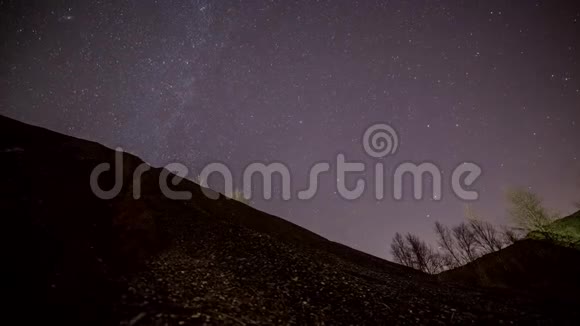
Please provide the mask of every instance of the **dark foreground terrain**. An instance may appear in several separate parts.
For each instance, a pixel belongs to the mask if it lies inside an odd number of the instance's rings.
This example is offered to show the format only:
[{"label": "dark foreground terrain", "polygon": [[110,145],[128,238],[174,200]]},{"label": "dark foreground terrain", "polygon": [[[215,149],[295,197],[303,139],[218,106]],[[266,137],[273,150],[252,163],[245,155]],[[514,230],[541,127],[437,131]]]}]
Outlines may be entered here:
[{"label": "dark foreground terrain", "polygon": [[[237,202],[221,197],[217,200],[208,199],[201,192],[199,186],[186,180],[174,188],[193,192],[192,200],[176,201],[166,199],[160,191],[158,181],[161,170],[153,168],[142,176],[142,198],[132,199],[132,171],[142,162],[132,155],[124,154],[124,185],[120,194],[112,200],[98,200],[89,187],[89,174],[98,163],[114,161],[114,151],[95,143],[76,139],[0,117],[0,146],[2,181],[0,189],[0,206],[5,256],[2,260],[8,312],[2,316],[7,321],[16,318],[17,324],[103,324],[146,325],[221,324],[241,325],[256,324],[493,324],[572,325],[579,321],[579,314],[573,302],[540,298],[507,290],[487,290],[441,282],[435,278],[329,241],[300,227]],[[105,173],[100,181],[104,189],[113,185],[113,173]]]}]

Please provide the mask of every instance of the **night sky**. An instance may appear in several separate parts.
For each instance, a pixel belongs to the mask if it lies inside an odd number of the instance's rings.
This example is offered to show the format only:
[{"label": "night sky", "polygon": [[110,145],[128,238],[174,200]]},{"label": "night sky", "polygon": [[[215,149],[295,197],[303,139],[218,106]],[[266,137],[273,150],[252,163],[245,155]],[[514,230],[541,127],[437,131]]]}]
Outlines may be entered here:
[{"label": "night sky", "polygon": [[[309,168],[318,161],[334,161],[337,153],[344,153],[349,161],[383,162],[388,170],[405,161],[436,163],[444,172],[444,183],[453,168],[465,160],[478,163],[484,172],[473,188],[480,191],[480,199],[471,205],[490,221],[506,224],[504,192],[509,186],[529,187],[544,198],[546,205],[565,214],[572,212],[580,171],[580,5],[577,1],[353,1],[140,1],[42,1],[1,1],[0,113],[18,120],[132,152],[157,167],[176,161],[188,166],[192,179],[206,164],[217,161],[227,163],[240,183],[244,167],[251,162],[283,162],[293,170],[293,190],[306,188]],[[446,182],[442,200],[412,200],[410,188],[404,201],[396,202],[389,197],[377,202],[371,193],[351,202],[336,194],[336,176],[325,174],[315,199],[282,201],[278,190],[271,201],[253,199],[252,206],[285,218],[331,239],[382,257],[389,257],[389,244],[394,232],[413,232],[431,240],[434,220],[455,224],[464,219],[465,202],[455,199]],[[380,161],[364,153],[360,140],[366,127],[377,122],[389,123],[400,134],[399,152]]]}]

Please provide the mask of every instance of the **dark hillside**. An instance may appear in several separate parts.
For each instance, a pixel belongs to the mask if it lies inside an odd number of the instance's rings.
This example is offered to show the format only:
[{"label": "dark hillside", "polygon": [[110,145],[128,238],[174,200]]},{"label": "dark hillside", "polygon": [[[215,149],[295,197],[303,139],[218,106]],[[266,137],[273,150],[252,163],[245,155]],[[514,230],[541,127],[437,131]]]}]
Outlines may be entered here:
[{"label": "dark hillside", "polygon": [[[580,250],[561,246],[545,240],[525,239],[501,250],[484,256],[464,266],[438,274],[439,279],[446,281],[454,281],[473,286],[515,289],[547,298],[563,299],[580,303]],[[573,224],[580,216],[579,212],[557,221],[557,225],[564,225]]]},{"label": "dark hillside", "polygon": [[[142,176],[142,196],[138,201],[132,198],[132,172],[142,162],[137,157],[124,153],[124,186],[120,195],[111,200],[100,200],[91,192],[88,175],[96,165],[103,162],[113,163],[115,152],[98,144],[70,137],[0,117],[0,146],[2,181],[0,189],[0,207],[4,221],[3,236],[6,255],[2,261],[7,274],[8,321],[14,318],[24,324],[124,324],[129,325],[208,324],[403,324],[500,322],[573,324],[578,318],[578,313],[563,306],[548,306],[539,301],[501,291],[486,291],[438,283],[434,278],[332,242],[293,224],[222,196],[217,200],[206,199],[197,184],[184,180],[176,189],[192,191],[193,200],[175,201],[163,197],[158,185],[160,169],[151,169]],[[103,189],[113,184],[113,174],[105,173],[102,177]]]}]

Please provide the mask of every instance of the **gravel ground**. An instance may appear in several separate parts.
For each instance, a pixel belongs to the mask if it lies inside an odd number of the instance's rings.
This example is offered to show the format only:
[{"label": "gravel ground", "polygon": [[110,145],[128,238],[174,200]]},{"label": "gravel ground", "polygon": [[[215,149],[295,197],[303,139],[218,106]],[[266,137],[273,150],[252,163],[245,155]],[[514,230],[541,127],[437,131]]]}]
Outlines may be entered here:
[{"label": "gravel ground", "polygon": [[184,324],[313,324],[321,325],[396,324],[406,325],[441,324],[560,324],[572,321],[572,316],[564,317],[553,311],[547,311],[536,302],[520,297],[506,297],[504,293],[490,293],[433,282],[430,278],[392,274],[361,267],[335,255],[287,243],[247,229],[216,222],[213,226],[194,227],[186,233],[191,237],[182,240],[176,248],[165,252],[148,264],[146,270],[127,280],[128,289],[119,306],[120,318],[128,325],[139,323],[145,325]]}]

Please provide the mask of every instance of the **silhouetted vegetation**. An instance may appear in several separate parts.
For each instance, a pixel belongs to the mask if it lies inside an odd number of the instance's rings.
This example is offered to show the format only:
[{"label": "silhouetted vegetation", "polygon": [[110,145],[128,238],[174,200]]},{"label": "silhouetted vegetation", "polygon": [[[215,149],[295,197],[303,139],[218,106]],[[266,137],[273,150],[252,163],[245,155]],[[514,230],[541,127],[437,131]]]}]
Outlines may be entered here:
[{"label": "silhouetted vegetation", "polygon": [[[247,205],[250,205],[251,201],[245,197],[242,191],[238,189],[235,189],[231,195],[232,196],[227,196],[227,198],[232,199],[238,201]],[[208,181],[200,175],[196,175],[193,180],[195,182],[201,186],[207,188],[209,188]]]},{"label": "silhouetted vegetation", "polygon": [[403,265],[432,274],[440,272],[444,269],[445,265],[444,257],[431,247],[421,240],[418,236],[408,233],[403,237],[400,233],[396,233],[391,246],[392,253],[395,258],[395,261]]},{"label": "silhouetted vegetation", "polygon": [[400,233],[396,233],[391,246],[391,251],[396,262],[431,274],[435,274],[448,269],[455,268],[475,260],[483,255],[499,250],[517,240],[519,236],[513,231],[506,228],[507,233],[499,231],[494,225],[488,222],[476,219],[471,219],[467,222],[463,222],[453,227],[449,227],[437,221],[434,228],[437,238],[438,250],[434,249],[415,235],[408,233],[403,237]]},{"label": "silhouetted vegetation", "polygon": [[243,203],[247,205],[251,204],[250,203],[250,199],[249,201],[244,195],[242,191],[236,189],[229,198]]},{"label": "silhouetted vegetation", "polygon": [[510,216],[519,228],[527,233],[527,238],[548,241],[563,246],[576,248],[580,248],[580,226],[577,219],[569,218],[561,219],[558,213],[549,211],[542,206],[540,198],[535,194],[529,191],[519,189],[508,192],[508,199],[511,205],[510,210]]},{"label": "silhouetted vegetation", "polygon": [[559,214],[548,210],[543,206],[541,198],[529,190],[519,188],[510,190],[505,194],[508,205],[508,214],[513,226],[504,226],[499,228],[483,219],[468,206],[466,213],[467,220],[451,227],[435,221],[434,230],[436,235],[438,248],[434,249],[415,235],[408,233],[404,236],[397,232],[391,244],[391,252],[395,261],[403,265],[410,267],[432,274],[464,265],[477,259],[482,256],[495,252],[524,238],[547,240],[559,245],[580,248],[580,235],[578,221],[574,219],[567,219],[558,220]]},{"label": "silhouetted vegetation", "polygon": [[511,220],[519,229],[527,233],[532,232],[538,232],[545,233],[549,232],[547,228],[551,223],[560,217],[558,213],[550,212],[545,208],[543,207],[541,198],[533,192],[521,188],[518,188],[507,191],[507,198],[509,205],[508,213]]}]

